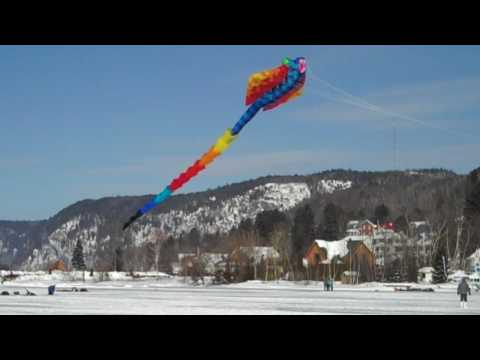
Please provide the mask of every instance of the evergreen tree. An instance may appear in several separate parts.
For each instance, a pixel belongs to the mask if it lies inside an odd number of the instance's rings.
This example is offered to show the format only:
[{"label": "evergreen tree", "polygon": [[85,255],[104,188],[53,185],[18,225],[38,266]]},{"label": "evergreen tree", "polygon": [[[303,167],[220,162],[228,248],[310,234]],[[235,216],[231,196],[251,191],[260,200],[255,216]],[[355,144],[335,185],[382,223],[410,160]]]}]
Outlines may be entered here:
[{"label": "evergreen tree", "polygon": [[406,259],[406,273],[407,279],[405,279],[409,282],[417,282],[418,278],[418,269],[417,260],[415,254],[409,253]]},{"label": "evergreen tree", "polygon": [[409,219],[412,221],[422,221],[425,219],[425,215],[423,211],[417,207],[413,209],[413,210],[409,216]]},{"label": "evergreen tree", "polygon": [[480,245],[480,168],[472,171],[468,176],[466,181],[464,214],[466,222],[466,231],[464,231],[462,235],[464,244],[468,244],[463,250],[465,254],[472,254]]},{"label": "evergreen tree", "polygon": [[150,242],[146,244],[145,255],[145,267],[147,271],[150,271],[155,267],[156,259],[155,243],[151,242]]},{"label": "evergreen tree", "polygon": [[196,253],[197,252],[197,248],[200,248],[201,244],[201,235],[197,228],[195,226],[188,234],[185,238],[186,242],[186,248],[189,251]]},{"label": "evergreen tree", "polygon": [[328,241],[334,241],[339,239],[339,232],[338,213],[338,209],[334,204],[330,202],[325,206],[324,211],[323,231],[322,238]]},{"label": "evergreen tree", "polygon": [[255,221],[255,227],[260,237],[261,245],[266,246],[271,245],[267,242],[269,242],[270,237],[274,230],[277,225],[283,224],[287,224],[288,222],[286,215],[278,210],[274,210],[270,211],[264,211],[258,214]]},{"label": "evergreen tree", "polygon": [[253,231],[254,227],[254,225],[251,219],[249,218],[246,219],[241,221],[238,227],[238,230],[248,232]]},{"label": "evergreen tree", "polygon": [[120,247],[119,247],[115,250],[114,263],[114,271],[118,271],[119,272],[124,271],[124,261],[123,257],[124,253],[123,249]]},{"label": "evergreen tree", "polygon": [[381,204],[375,208],[374,215],[375,213],[375,223],[384,224],[388,219],[390,214],[390,210],[389,209],[385,204]]},{"label": "evergreen tree", "polygon": [[407,235],[408,235],[408,224],[407,220],[405,216],[402,215],[398,217],[397,218],[395,221],[395,228],[397,232],[403,231],[402,232]]},{"label": "evergreen tree", "polygon": [[358,220],[362,220],[366,218],[366,214],[364,209],[360,209],[357,213],[357,216],[356,216]]},{"label": "evergreen tree", "polygon": [[162,243],[161,246],[159,257],[159,262],[162,269],[169,269],[172,262],[176,262],[177,260],[177,256],[178,252],[176,249],[176,239],[172,236],[170,236],[167,240]]},{"label": "evergreen tree", "polygon": [[73,253],[72,261],[72,265],[75,270],[85,270],[86,268],[84,260],[83,247],[80,240],[78,240]]},{"label": "evergreen tree", "polygon": [[401,260],[397,258],[392,261],[388,263],[388,266],[386,266],[385,273],[385,278],[390,282],[400,282],[402,281]]},{"label": "evergreen tree", "polygon": [[433,260],[433,283],[436,284],[443,283],[447,282],[448,276],[448,259],[445,249],[439,249],[436,254]]},{"label": "evergreen tree", "polygon": [[301,267],[301,260],[306,250],[311,244],[315,238],[315,231],[314,214],[310,206],[308,204],[304,206],[299,208],[295,212],[293,228],[292,229],[292,239],[293,255],[297,260],[297,264]]},{"label": "evergreen tree", "polygon": [[324,228],[322,223],[319,223],[316,228],[315,233],[315,238],[320,239],[323,237]]},{"label": "evergreen tree", "polygon": [[468,220],[480,216],[480,167],[470,173],[467,178],[466,183],[466,194],[464,214]]}]

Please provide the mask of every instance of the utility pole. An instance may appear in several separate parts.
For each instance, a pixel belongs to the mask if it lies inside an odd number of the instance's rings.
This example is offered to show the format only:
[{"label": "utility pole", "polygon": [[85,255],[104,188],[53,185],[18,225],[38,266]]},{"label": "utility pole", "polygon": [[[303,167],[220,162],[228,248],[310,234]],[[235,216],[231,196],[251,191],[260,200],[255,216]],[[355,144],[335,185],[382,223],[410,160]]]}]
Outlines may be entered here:
[{"label": "utility pole", "polygon": [[397,170],[397,139],[396,128],[394,125],[393,132],[393,143],[394,161],[394,170]]}]

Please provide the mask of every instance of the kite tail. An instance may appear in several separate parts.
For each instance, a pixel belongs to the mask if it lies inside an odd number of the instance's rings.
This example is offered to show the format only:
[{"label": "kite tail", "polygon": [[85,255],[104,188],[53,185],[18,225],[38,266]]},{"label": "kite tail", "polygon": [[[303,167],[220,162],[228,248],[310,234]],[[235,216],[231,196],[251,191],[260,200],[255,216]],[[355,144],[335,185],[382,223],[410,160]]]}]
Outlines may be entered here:
[{"label": "kite tail", "polygon": [[222,136],[219,137],[216,142],[203,156],[171,182],[165,189],[146,204],[140,209],[123,225],[123,230],[127,229],[131,224],[152,209],[168,199],[173,193],[184,185],[190,180],[203,170],[220,155],[227,150],[237,137],[231,129],[227,129]]}]

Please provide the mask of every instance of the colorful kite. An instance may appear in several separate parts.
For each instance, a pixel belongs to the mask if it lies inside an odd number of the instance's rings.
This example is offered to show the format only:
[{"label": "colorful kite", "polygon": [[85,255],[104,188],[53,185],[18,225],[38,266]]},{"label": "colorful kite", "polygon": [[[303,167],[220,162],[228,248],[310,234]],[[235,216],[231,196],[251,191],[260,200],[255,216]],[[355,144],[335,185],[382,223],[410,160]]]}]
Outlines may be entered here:
[{"label": "colorful kite", "polygon": [[303,90],[306,78],[306,62],[303,56],[295,59],[285,58],[280,66],[273,69],[253,74],[248,81],[246,100],[246,105],[251,105],[232,129],[227,129],[222,136],[218,138],[217,142],[197,161],[179,176],[175,179],[160,193],[151,200],[124,224],[123,231],[127,228],[135,221],[161,203],[167,200],[172,194],[209,165],[217,157],[227,150],[247,123],[253,118],[261,108],[265,111],[273,109],[301,95]]}]

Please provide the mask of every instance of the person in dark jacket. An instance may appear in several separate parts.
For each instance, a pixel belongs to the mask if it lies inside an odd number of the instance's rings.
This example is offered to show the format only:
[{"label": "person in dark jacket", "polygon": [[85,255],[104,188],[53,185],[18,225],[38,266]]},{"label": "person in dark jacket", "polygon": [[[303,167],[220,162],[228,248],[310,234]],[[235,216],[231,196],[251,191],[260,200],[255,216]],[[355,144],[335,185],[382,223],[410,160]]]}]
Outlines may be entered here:
[{"label": "person in dark jacket", "polygon": [[457,295],[460,295],[460,307],[466,309],[467,307],[467,294],[471,295],[471,290],[466,280],[466,278],[462,278],[462,279],[458,286],[457,291]]},{"label": "person in dark jacket", "polygon": [[324,291],[329,291],[330,289],[329,279],[327,278],[325,278],[324,281]]}]

